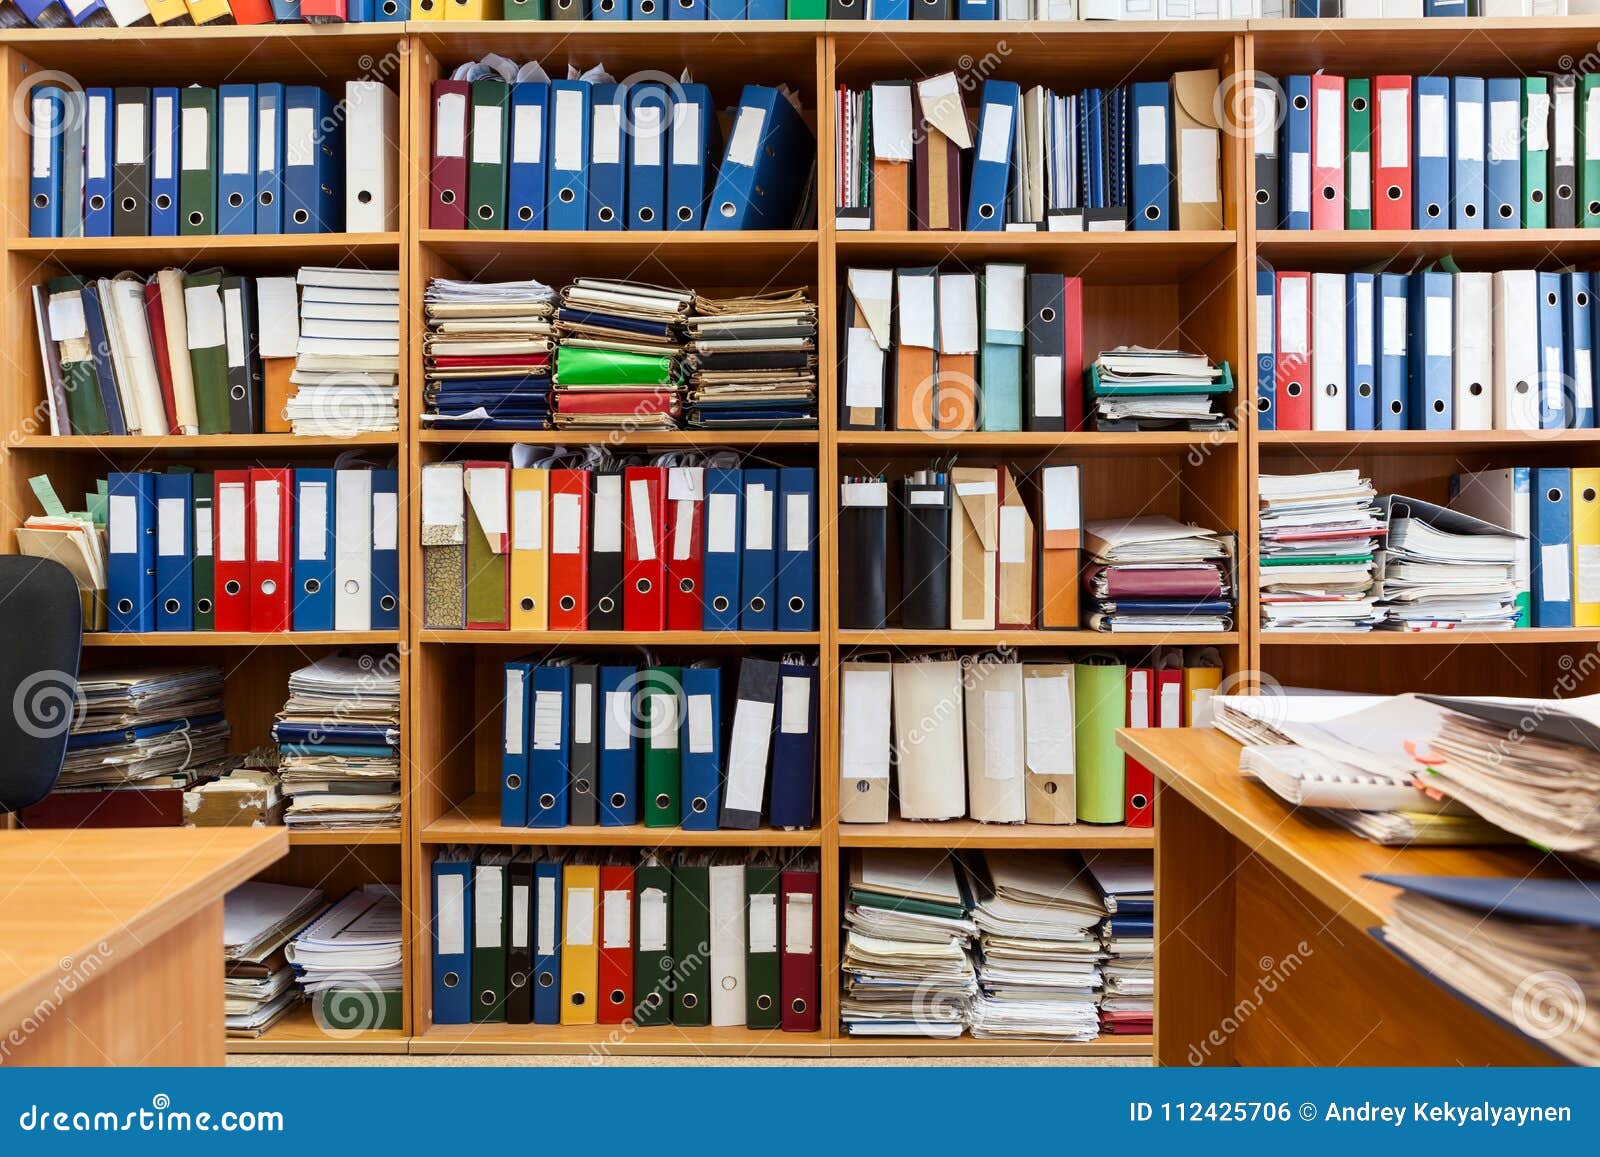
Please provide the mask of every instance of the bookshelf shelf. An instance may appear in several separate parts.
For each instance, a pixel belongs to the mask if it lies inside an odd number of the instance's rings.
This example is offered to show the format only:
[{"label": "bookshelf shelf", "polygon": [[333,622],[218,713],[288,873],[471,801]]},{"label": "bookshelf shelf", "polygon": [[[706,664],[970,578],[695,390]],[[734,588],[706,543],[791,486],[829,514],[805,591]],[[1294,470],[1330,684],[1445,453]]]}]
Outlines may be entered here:
[{"label": "bookshelf shelf", "polygon": [[707,447],[816,446],[821,439],[817,430],[741,431],[690,430],[658,431],[607,431],[600,434],[557,430],[482,430],[474,431],[424,428],[417,436],[419,443],[425,445],[507,445],[518,443],[579,446],[601,444],[631,447]]},{"label": "bookshelf shelf", "polygon": [[409,1050],[411,1038],[402,1030],[375,1030],[364,1032],[326,1032],[317,1025],[309,1005],[301,1004],[260,1037],[255,1039],[229,1039],[226,1050],[234,1055],[301,1053],[352,1055],[403,1054]]},{"label": "bookshelf shelf", "polygon": [[1111,825],[1089,825],[989,824],[971,820],[915,821],[892,817],[886,824],[846,823],[837,824],[840,847],[851,848],[1037,849],[1088,849],[1154,848],[1154,829]]},{"label": "bookshelf shelf", "polygon": [[190,266],[198,262],[231,265],[247,272],[263,268],[290,268],[305,265],[332,265],[343,261],[395,263],[400,255],[402,238],[399,233],[374,234],[331,234],[147,237],[14,238],[9,245],[12,253],[79,268],[94,265],[113,266],[171,264]]},{"label": "bookshelf shelf", "polygon": [[675,847],[782,847],[789,848],[820,847],[821,835],[818,830],[795,831],[767,828],[752,830],[687,831],[674,827],[647,827],[641,824],[615,827],[505,828],[500,825],[500,806],[497,794],[476,793],[451,809],[448,804],[446,814],[422,827],[419,837],[423,844],[549,845],[564,846]]},{"label": "bookshelf shelf", "polygon": [[925,231],[893,232],[884,231],[840,232],[833,235],[840,265],[882,262],[931,264],[942,259],[953,262],[1032,261],[1098,282],[1139,284],[1149,281],[1168,281],[1193,274],[1234,249],[1237,239],[1233,231],[1099,233]]},{"label": "bookshelf shelf", "polygon": [[696,1056],[827,1056],[831,1045],[824,1033],[792,1033],[734,1028],[660,1026],[631,1028],[619,1025],[538,1025],[478,1024],[434,1026],[411,1042],[412,1054],[447,1054],[454,1053],[586,1055],[598,1058],[613,1055]]},{"label": "bookshelf shelf", "polygon": [[1398,266],[1419,260],[1453,256],[1463,268],[1488,270],[1554,262],[1585,260],[1600,255],[1600,229],[1574,229],[1464,230],[1380,230],[1362,231],[1266,230],[1257,234],[1257,250],[1261,257],[1279,269],[1314,268],[1318,270],[1358,269],[1376,262],[1393,260]]},{"label": "bookshelf shelf", "polygon": [[95,453],[110,456],[154,451],[177,456],[197,454],[208,456],[234,454],[254,455],[269,451],[284,454],[298,454],[311,451],[325,453],[360,447],[397,449],[401,443],[401,435],[394,433],[365,433],[346,436],[300,436],[283,434],[174,435],[157,436],[67,435],[30,434],[17,436],[11,443],[11,449],[47,452],[66,451]]},{"label": "bookshelf shelf", "polygon": [[[487,645],[494,644],[522,647],[573,647],[596,648],[620,647],[631,648],[639,646],[641,637],[637,632],[615,631],[558,632],[470,630],[422,630],[419,636],[422,643]],[[658,647],[817,647],[821,641],[819,632],[719,632],[664,631],[649,633],[649,644]]]},{"label": "bookshelf shelf", "polygon": [[1002,452],[1013,457],[1052,457],[1075,458],[1089,455],[1123,457],[1133,454],[1156,454],[1179,453],[1196,446],[1237,447],[1241,441],[1237,431],[1117,433],[1084,432],[904,431],[851,431],[840,431],[834,440],[841,450],[924,454],[937,456],[952,449]]},{"label": "bookshelf shelf", "polygon": [[140,633],[106,632],[85,632],[83,639],[84,645],[96,647],[242,647],[247,648],[268,647],[381,646],[395,646],[401,642],[401,633],[393,631],[341,632],[286,631],[282,632],[173,632]]},{"label": "bookshelf shelf", "polygon": [[1135,633],[1113,633],[1090,630],[1031,630],[1011,631],[911,630],[888,629],[873,631],[840,630],[836,633],[839,646],[860,649],[891,647],[924,648],[1048,648],[1188,646],[1237,646],[1241,639],[1239,632]]},{"label": "bookshelf shelf", "polygon": [[1266,431],[1255,435],[1263,453],[1284,454],[1297,447],[1321,447],[1379,451],[1416,449],[1444,453],[1467,449],[1486,448],[1492,449],[1511,448],[1530,450],[1545,448],[1557,451],[1574,446],[1591,447],[1600,443],[1600,429],[1537,431],[1492,430],[1472,431]]}]

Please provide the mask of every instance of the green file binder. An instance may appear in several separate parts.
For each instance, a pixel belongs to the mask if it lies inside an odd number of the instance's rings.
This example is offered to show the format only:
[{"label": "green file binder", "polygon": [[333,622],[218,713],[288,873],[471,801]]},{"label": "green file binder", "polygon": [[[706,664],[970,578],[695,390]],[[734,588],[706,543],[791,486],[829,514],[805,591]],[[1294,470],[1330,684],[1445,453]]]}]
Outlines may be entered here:
[{"label": "green file binder", "polygon": [[779,934],[780,870],[775,866],[750,864],[745,869],[746,897],[746,1006],[747,1026],[752,1029],[777,1029],[781,1027]]},{"label": "green file binder", "polygon": [[1105,658],[1098,662],[1091,660],[1074,665],[1077,818],[1079,822],[1117,824],[1125,821],[1125,756],[1115,743],[1115,734],[1126,722],[1126,666]]},{"label": "green file binder", "polygon": [[[186,87],[180,90],[180,152],[179,229],[181,235],[210,235],[215,233],[216,203],[216,186],[217,94],[214,88]],[[202,429],[201,433],[228,432],[225,428],[219,432]]]},{"label": "green file binder", "polygon": [[826,10],[827,6],[826,0],[788,0],[787,9],[787,20],[821,20],[826,19],[827,14]]},{"label": "green file binder", "polygon": [[504,0],[503,11],[503,18],[507,20],[546,20],[545,5],[543,0]]},{"label": "green file binder", "polygon": [[1579,77],[1579,107],[1577,117],[1578,147],[1578,222],[1580,227],[1600,227],[1600,119],[1597,119],[1595,139],[1590,139],[1589,111],[1600,99],[1600,75],[1589,73]]},{"label": "green file binder", "polygon": [[642,786],[645,827],[678,827],[680,822],[681,790],[681,760],[679,741],[682,700],[681,667],[663,667],[643,670],[640,677],[640,692],[646,731],[642,748]]},{"label": "green file binder", "polygon": [[1372,228],[1371,200],[1373,187],[1371,157],[1371,111],[1370,80],[1351,78],[1346,81],[1347,120],[1346,129],[1347,148],[1346,169],[1346,228],[1350,230],[1367,230]]},{"label": "green file binder", "polygon": [[506,166],[509,110],[509,84],[497,79],[474,81],[471,86],[471,131],[467,189],[468,195],[468,228],[500,230],[505,228],[505,213],[507,170]]},{"label": "green file binder", "polygon": [[[1550,114],[1547,77],[1523,77],[1522,84],[1522,115],[1523,229],[1539,229],[1548,227],[1549,133]],[[1536,149],[1529,146],[1536,143],[1543,146]]]},{"label": "green file binder", "polygon": [[[222,270],[213,269],[185,275],[183,279],[192,375],[200,434],[226,434],[230,432],[230,421],[226,335],[221,294]],[[197,349],[196,340],[205,343]]]},{"label": "green file binder", "polygon": [[[502,1023],[506,1021],[508,919],[509,913],[507,878],[510,853],[502,848],[482,853],[474,869],[471,974],[473,991],[471,1023]],[[497,908],[498,920],[492,919]]]},{"label": "green file binder", "polygon": [[[103,399],[99,389],[98,378],[91,345],[86,334],[52,343],[58,352],[68,410],[67,416],[73,435],[91,435],[108,434],[109,427]],[[85,288],[83,279],[75,276],[61,276],[47,282],[47,296],[68,295],[80,298]]]},{"label": "green file binder", "polygon": [[214,494],[214,479],[212,473],[196,473],[193,478],[194,498],[194,550],[192,562],[193,628],[198,631],[214,631],[214,527],[213,516]]},{"label": "green file binder", "polygon": [[666,356],[648,355],[601,349],[562,349],[557,368],[557,384],[566,386],[583,385],[652,387],[670,385],[672,381],[672,359]]},{"label": "green file binder", "polygon": [[676,986],[673,995],[672,1023],[676,1026],[708,1026],[710,1021],[709,983],[710,979],[710,959],[709,869],[705,864],[678,865],[672,869],[674,884],[674,902],[672,906],[672,940],[675,963]]},{"label": "green file binder", "polygon": [[671,871],[652,857],[635,869],[635,927],[634,1021],[641,1026],[671,1025],[674,959],[672,949],[672,920],[674,885]]}]

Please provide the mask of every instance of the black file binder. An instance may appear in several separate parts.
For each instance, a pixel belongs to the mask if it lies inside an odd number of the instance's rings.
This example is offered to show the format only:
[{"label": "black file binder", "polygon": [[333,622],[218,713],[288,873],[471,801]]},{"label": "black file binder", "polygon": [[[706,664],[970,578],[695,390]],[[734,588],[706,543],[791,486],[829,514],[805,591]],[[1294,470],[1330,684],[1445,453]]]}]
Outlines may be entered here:
[{"label": "black file binder", "polygon": [[913,19],[922,20],[947,20],[955,18],[952,8],[952,0],[913,0],[912,13]]},{"label": "black file binder", "polygon": [[598,824],[598,765],[600,714],[600,696],[598,684],[598,667],[591,665],[575,665],[572,669],[572,702],[569,791],[568,795],[569,823],[574,826],[594,826]]},{"label": "black file binder", "polygon": [[882,396],[886,404],[872,409],[847,406],[849,374],[849,333],[852,328],[866,328],[863,320],[858,326],[858,308],[852,293],[847,288],[844,293],[842,320],[840,331],[844,345],[843,368],[839,376],[839,428],[849,430],[881,430],[886,428],[885,417],[887,399],[893,386],[895,354],[893,347],[882,352],[883,377]]},{"label": "black file binder", "polygon": [[114,96],[113,139],[113,231],[115,236],[147,236],[149,232],[149,197],[150,89],[142,87],[116,88]]},{"label": "black file binder", "polygon": [[[1065,303],[1065,284],[1063,274],[1031,273],[1027,277],[1026,296],[1027,325],[1026,408],[1023,425],[1027,431],[1066,431],[1065,410],[1059,399],[1065,374],[1080,371],[1064,365],[1066,324],[1063,315]],[[1054,364],[1060,366],[1061,376],[1050,374],[1047,382],[1039,372],[1041,359],[1055,359]],[[1041,416],[1038,395],[1041,390],[1051,392],[1055,400],[1044,407],[1045,413]]]},{"label": "black file binder", "polygon": [[[1566,74],[1550,78],[1550,185],[1549,226],[1554,229],[1577,227],[1576,194],[1576,153],[1578,136],[1575,117],[1582,115],[1577,108],[1576,75]],[[1561,120],[1557,119],[1557,107],[1564,107],[1567,111]]]},{"label": "black file binder", "polygon": [[533,947],[531,938],[534,927],[534,868],[532,860],[513,858],[507,869],[508,907],[509,912],[507,960],[506,1019],[508,1023],[527,1024],[532,1022],[532,999]]},{"label": "black file binder", "polygon": [[[264,387],[263,375],[258,354],[258,337],[254,307],[254,289],[243,276],[229,275],[221,280],[221,291],[227,330],[230,336],[227,346],[227,374],[229,405],[229,431],[235,435],[260,432]],[[238,352],[240,359],[236,362],[232,334],[236,327],[242,338]]]},{"label": "black file binder", "polygon": [[623,630],[622,588],[623,584],[623,469],[615,468],[594,471],[593,484],[589,574],[590,596],[588,630]]},{"label": "black file binder", "polygon": [[950,579],[949,572],[951,501],[949,483],[918,483],[907,481],[902,487],[900,594],[898,616],[901,628],[916,630],[942,630],[950,627]]},{"label": "black file binder", "polygon": [[865,19],[868,0],[828,0],[827,9],[827,18],[831,20],[858,20]]},{"label": "black file binder", "polygon": [[1268,123],[1256,126],[1254,142],[1256,226],[1258,230],[1277,229],[1280,224],[1280,176],[1276,122],[1278,114],[1277,103],[1283,98],[1273,82],[1258,77],[1255,82],[1253,114],[1256,118],[1265,118]]},{"label": "black file binder", "polygon": [[[887,484],[882,482],[846,483],[842,487],[839,521],[840,597],[840,626],[846,629],[867,630],[883,629],[887,624],[886,570],[887,564]],[[877,487],[872,495],[882,494],[882,501],[865,502],[867,487]]]},{"label": "black file binder", "polygon": [[585,20],[586,16],[584,0],[550,0],[550,19],[562,21]]}]

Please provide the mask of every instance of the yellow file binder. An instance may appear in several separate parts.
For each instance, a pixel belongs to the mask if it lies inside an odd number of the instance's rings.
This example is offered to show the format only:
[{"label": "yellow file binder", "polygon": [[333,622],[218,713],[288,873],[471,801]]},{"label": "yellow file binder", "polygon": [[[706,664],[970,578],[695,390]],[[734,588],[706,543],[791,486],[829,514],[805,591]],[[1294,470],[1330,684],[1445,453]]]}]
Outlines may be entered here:
[{"label": "yellow file binder", "polygon": [[1600,627],[1600,468],[1573,468],[1572,473],[1572,524],[1574,627]]},{"label": "yellow file binder", "polygon": [[227,0],[184,0],[195,25],[203,25],[224,19],[231,19],[232,13]]},{"label": "yellow file binder", "polygon": [[156,25],[163,25],[187,18],[189,14],[189,7],[184,0],[146,0],[146,5]]},{"label": "yellow file binder", "polygon": [[445,19],[451,21],[468,20],[472,21],[499,20],[502,16],[500,0],[443,0],[445,11]]},{"label": "yellow file binder", "polygon": [[513,630],[545,631],[548,627],[548,559],[546,527],[548,522],[548,470],[539,468],[525,468],[511,470],[512,528],[510,571],[510,625]]},{"label": "yellow file binder", "polygon": [[561,968],[562,1000],[560,1021],[564,1025],[597,1024],[598,953],[597,948],[597,913],[599,894],[599,866],[568,864],[563,873],[564,896],[562,908],[564,923]]}]

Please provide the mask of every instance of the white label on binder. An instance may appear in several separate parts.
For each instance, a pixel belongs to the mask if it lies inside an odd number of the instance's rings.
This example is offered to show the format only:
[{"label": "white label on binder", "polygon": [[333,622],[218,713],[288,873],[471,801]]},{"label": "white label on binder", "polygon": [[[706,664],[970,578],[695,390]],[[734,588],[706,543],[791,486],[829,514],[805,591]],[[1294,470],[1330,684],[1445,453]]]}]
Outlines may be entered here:
[{"label": "white label on binder", "polygon": [[538,751],[558,751],[561,747],[561,735],[564,716],[564,693],[559,690],[536,689],[534,693],[533,716],[533,750]]},{"label": "white label on binder", "polygon": [[221,294],[217,285],[200,285],[183,289],[188,335],[188,349],[193,350],[211,349],[225,344],[225,325]]},{"label": "white label on binder", "polygon": [[936,278],[930,275],[896,276],[900,297],[900,340],[902,345],[931,348],[935,345],[936,293]]},{"label": "white label on binder", "polygon": [[985,327],[991,337],[998,333],[1023,333],[1025,323],[1024,303],[1026,268],[1019,265],[988,265],[986,269],[984,304]]},{"label": "white label on binder", "polygon": [[782,676],[780,691],[781,710],[779,727],[782,734],[807,734],[810,727],[810,700],[811,680],[804,676]]},{"label": "white label on binder", "polygon": [[1591,362],[1588,357],[1575,358],[1573,388],[1577,407],[1582,409],[1593,408],[1593,371]]},{"label": "white label on binder", "polygon": [[1546,601],[1563,602],[1571,599],[1571,561],[1568,543],[1541,545],[1541,569],[1543,596]]},{"label": "white label on binder", "polygon": [[1546,151],[1549,147],[1549,97],[1547,93],[1528,93],[1527,98],[1527,115],[1525,119],[1525,146],[1528,153]]},{"label": "white label on binder", "polygon": [[163,556],[185,556],[185,532],[187,528],[187,502],[182,498],[162,498],[157,501],[158,555]]},{"label": "white label on binder", "polygon": [[1456,134],[1455,147],[1457,160],[1479,162],[1483,161],[1485,136],[1483,106],[1478,102],[1463,102],[1456,106]]},{"label": "white label on binder", "polygon": [[298,558],[303,561],[325,561],[327,556],[327,485],[321,482],[307,482],[300,485],[296,502],[299,520]]},{"label": "white label on binder", "polygon": [[705,148],[700,131],[700,108],[697,104],[686,102],[674,103],[672,127],[672,154],[671,163],[676,166],[696,166],[705,162]]},{"label": "white label on binder", "polygon": [[844,779],[889,779],[891,673],[887,670],[848,670],[844,671],[844,685],[842,690],[841,755],[841,772]]},{"label": "white label on binder", "polygon": [[1046,467],[1043,473],[1043,530],[1048,531],[1068,531],[1081,529],[1081,509],[1079,469],[1075,466]]},{"label": "white label on binder", "polygon": [[102,97],[89,97],[87,102],[86,145],[84,155],[85,179],[90,180],[103,180],[106,176],[105,146],[108,142],[108,100]]},{"label": "white label on binder", "polygon": [[865,328],[851,328],[848,332],[846,372],[845,404],[847,408],[881,409],[883,405],[885,353],[877,344],[870,330]]},{"label": "white label on binder", "polygon": [[668,471],[668,501],[699,501],[703,499],[703,469],[698,467],[670,467]]},{"label": "white label on binder", "polygon": [[[246,360],[244,328],[242,318],[242,294],[239,288],[230,288],[223,291],[227,365],[231,368],[243,368]],[[226,324],[230,318],[234,324]]]},{"label": "white label on binder", "polygon": [[1308,154],[1294,151],[1290,156],[1290,212],[1301,213],[1309,212],[1310,204],[1310,159]]},{"label": "white label on binder", "polygon": [[562,89],[555,92],[554,116],[552,122],[552,163],[554,168],[561,171],[581,171],[585,163],[582,128],[584,97],[582,91]]},{"label": "white label on binder", "polygon": [[1600,602],[1600,546],[1592,545],[1580,545],[1577,549],[1577,601],[1584,603]]},{"label": "white label on binder", "polygon": [[648,167],[660,167],[662,162],[662,147],[661,143],[662,125],[661,120],[662,108],[655,104],[642,104],[635,111],[633,121],[633,156],[636,164]]},{"label": "white label on binder", "polygon": [[511,890],[511,917],[510,948],[526,949],[529,945],[529,915],[531,890],[526,884],[515,884]]},{"label": "white label on binder", "polygon": [[543,546],[544,491],[539,490],[515,490],[513,494],[513,548],[517,550],[540,550]]},{"label": "white label on binder", "polygon": [[1256,299],[1256,328],[1255,351],[1258,356],[1271,353],[1274,348],[1274,297],[1270,294],[1257,294]]},{"label": "white label on binder", "polygon": [[765,784],[765,776],[773,724],[774,703],[740,699],[736,705],[727,761],[726,809],[760,813]]},{"label": "white label on binder", "polygon": [[115,110],[116,130],[115,137],[116,163],[134,165],[145,163],[147,156],[145,133],[145,108],[142,103],[135,101],[122,104]]},{"label": "white label on binder", "polygon": [[726,162],[751,168],[755,163],[766,118],[766,109],[754,106],[742,106],[737,113],[734,127],[726,153]]},{"label": "white label on binder", "polygon": [[1183,129],[1181,137],[1180,172],[1180,194],[1182,202],[1192,204],[1211,204],[1219,201],[1219,175],[1220,133],[1213,128]]},{"label": "white label on binder", "polygon": [[811,893],[791,893],[786,898],[784,913],[784,951],[792,955],[808,955],[813,951],[814,939],[813,929],[814,917],[814,901]]},{"label": "white label on binder", "polygon": [[592,164],[616,164],[621,162],[621,107],[615,103],[603,103],[593,105],[591,149]]},{"label": "white label on binder", "polygon": [[1279,336],[1279,354],[1303,354],[1308,352],[1308,310],[1309,276],[1285,277],[1280,283]]},{"label": "white label on binder", "polygon": [[436,117],[435,152],[436,158],[459,158],[464,156],[467,126],[467,102],[465,94],[452,92],[441,94],[436,103]]},{"label": "white label on binder", "polygon": [[1401,89],[1386,89],[1378,93],[1378,109],[1379,119],[1378,132],[1380,147],[1379,167],[1384,169],[1407,168],[1410,163],[1409,124],[1409,91]]},{"label": "white label on binder", "polygon": [[629,948],[632,938],[632,907],[631,894],[626,890],[615,889],[602,892],[602,947],[609,949]]},{"label": "white label on binder", "polygon": [[665,952],[668,945],[668,909],[666,895],[660,888],[648,887],[640,891],[639,934],[639,950],[647,952]]},{"label": "white label on binder", "polygon": [[706,529],[706,549],[708,553],[734,553],[737,549],[736,529],[738,514],[738,495],[733,493],[711,493],[708,498],[708,505]]},{"label": "white label on binder", "polygon": [[1355,338],[1356,351],[1358,362],[1363,365],[1373,365],[1373,313],[1372,306],[1373,284],[1369,279],[1356,284],[1355,291],[1356,329]]},{"label": "white label on binder", "polygon": [[517,164],[537,164],[542,161],[543,141],[543,121],[545,110],[542,106],[516,105],[513,109],[512,136],[512,163]]},{"label": "white label on binder", "polygon": [[772,893],[753,893],[748,896],[748,935],[747,952],[754,954],[768,954],[777,952],[778,931],[777,896]]},{"label": "white label on binder", "polygon": [[1562,347],[1544,347],[1543,354],[1543,386],[1544,406],[1548,409],[1559,409],[1563,403]]},{"label": "white label on binder", "polygon": [[459,533],[464,521],[465,496],[460,468],[428,467],[422,471],[422,523],[425,528],[436,527],[454,528]]},{"label": "white label on binder", "polygon": [[1015,779],[1018,774],[1018,757],[1015,726],[1017,710],[1016,694],[1012,691],[985,690],[983,698],[985,779],[1002,781]]},{"label": "white label on binder", "polygon": [[1584,152],[1586,161],[1600,160],[1600,86],[1590,90],[1585,99],[1584,126]]},{"label": "white label on binder", "polygon": [[593,719],[594,711],[593,702],[594,684],[584,681],[575,681],[572,690],[573,702],[571,728],[571,741],[574,747],[591,744],[593,740]]},{"label": "white label on binder", "polygon": [[1058,356],[1035,356],[1033,360],[1032,377],[1034,392],[1034,416],[1041,418],[1054,418],[1063,416],[1064,407],[1063,378],[1063,359]]},{"label": "white label on binder", "polygon": [[909,506],[928,506],[939,507],[945,505],[945,493],[939,490],[913,490],[908,493]]},{"label": "white label on binder", "polygon": [[499,165],[502,158],[502,129],[503,109],[497,105],[488,104],[473,106],[472,153],[471,164]]},{"label": "white label on binder", "polygon": [[678,746],[678,734],[679,728],[677,695],[673,693],[659,693],[653,692],[648,695],[649,727],[649,745],[652,750],[676,750]]},{"label": "white label on binder", "polygon": [[170,98],[153,99],[153,176],[166,177],[173,175],[173,137],[176,102]]},{"label": "white label on binder", "polygon": [[245,487],[243,483],[224,483],[217,487],[217,562],[246,562]]},{"label": "white label on binder", "polygon": [[868,482],[864,483],[841,483],[841,505],[848,507],[862,507],[883,508],[887,507],[887,484],[883,482]]},{"label": "white label on binder", "polygon": [[621,496],[622,478],[620,474],[598,475],[595,480],[592,553],[620,553],[622,546],[622,501]]},{"label": "white label on binder", "polygon": [[709,754],[714,750],[714,731],[712,701],[711,695],[701,694],[687,696],[688,748],[690,754]]},{"label": "white label on binder", "polygon": [[764,485],[746,485],[745,492],[745,549],[765,551],[773,548],[774,519],[773,492]]},{"label": "white label on binder", "polygon": [[465,922],[465,876],[455,873],[439,875],[437,879],[438,909],[437,919],[438,951],[441,956],[462,954],[466,949]]},{"label": "white label on binder", "polygon": [[510,755],[521,755],[524,751],[524,686],[525,672],[519,668],[508,667],[505,672],[504,738],[503,743],[504,753]]},{"label": "white label on binder", "polygon": [[505,473],[497,469],[469,469],[465,472],[467,493],[473,511],[477,516],[482,530],[499,553],[498,538],[507,531],[507,494]]},{"label": "white label on binder", "polygon": [[222,130],[222,170],[224,174],[236,175],[250,173],[250,160],[248,127],[251,117],[252,98],[231,96],[224,99],[221,116]]},{"label": "white label on binder", "polygon": [[938,334],[940,351],[946,354],[975,354],[979,347],[977,292],[976,276],[969,274],[940,274],[939,280],[938,306],[939,310]]},{"label": "white label on binder", "polygon": [[56,133],[54,105],[51,100],[37,96],[32,102],[32,177],[45,178],[50,176]]},{"label": "white label on binder", "polygon": [[85,338],[87,330],[81,294],[76,292],[51,295],[48,306],[49,326],[52,340],[59,342]]},{"label": "white label on binder", "polygon": [[271,172],[277,170],[277,109],[273,107],[263,107],[258,110],[257,119],[257,172]]},{"label": "white label on binder", "polygon": [[914,157],[914,132],[910,84],[873,84],[871,88],[871,144],[875,159],[893,162],[911,162]]},{"label": "white label on binder", "polygon": [[1140,166],[1157,165],[1165,166],[1167,162],[1167,110],[1163,104],[1143,105],[1138,110],[1137,126],[1139,141],[1136,163]]},{"label": "white label on binder", "polygon": [[209,110],[202,107],[184,107],[181,114],[181,166],[184,171],[204,170],[209,167],[210,153],[210,135]]},{"label": "white label on binder", "polygon": [[609,691],[604,694],[603,750],[623,750],[628,749],[632,725],[632,694],[628,691]]},{"label": "white label on binder", "polygon": [[635,543],[635,552],[638,561],[652,561],[656,558],[649,482],[642,479],[629,480],[629,497]]},{"label": "white label on binder", "polygon": [[1370,168],[1371,156],[1369,151],[1352,152],[1348,159],[1347,197],[1350,210],[1365,211],[1370,210],[1371,200],[1371,175]]},{"label": "white label on binder", "polygon": [[784,550],[789,553],[803,552],[810,547],[810,494],[799,493],[787,495],[785,499],[785,541]]},{"label": "white label on binder", "polygon": [[1507,162],[1519,160],[1519,141],[1521,134],[1519,103],[1515,101],[1499,101],[1490,103],[1489,113],[1488,154],[1491,162]]},{"label": "white label on binder", "polygon": [[503,867],[486,865],[475,868],[474,884],[475,916],[474,948],[497,948],[501,946],[503,932],[502,921],[504,874]]},{"label": "white label on binder", "polygon": [[1385,296],[1383,300],[1383,314],[1382,331],[1384,356],[1404,356],[1407,351],[1406,321],[1407,317],[1407,299],[1402,296]]},{"label": "white label on binder", "polygon": [[1001,506],[999,513],[999,562],[1003,565],[1026,564],[1026,548],[1028,540],[1027,512],[1022,506]]},{"label": "white label on binder", "polygon": [[279,480],[257,480],[254,485],[253,506],[255,517],[255,562],[279,562],[281,487]]},{"label": "white label on binder", "polygon": [[[1426,299],[1425,318],[1427,332],[1426,357],[1450,357],[1453,350],[1453,304],[1450,297],[1428,295]],[[1559,350],[1557,364],[1559,370]]]},{"label": "white label on binder", "polygon": [[1554,162],[1559,166],[1569,166],[1574,163],[1575,151],[1575,93],[1571,87],[1561,86],[1556,88],[1553,96],[1555,120],[1559,129],[1554,140]]},{"label": "white label on binder", "polygon": [[213,511],[210,503],[202,505],[197,501],[195,508],[195,531],[194,552],[196,557],[211,557],[213,553]]},{"label": "white label on binder", "polygon": [[567,493],[553,493],[551,497],[552,519],[552,537],[551,550],[552,554],[571,555],[579,553],[582,532],[581,501],[579,495]]},{"label": "white label on binder", "polygon": [[1012,104],[996,101],[984,106],[979,135],[979,150],[978,161],[983,162],[1008,163],[1012,149],[1011,132],[1014,109]]},{"label": "white label on binder", "polygon": [[675,512],[672,534],[672,560],[677,561],[687,560],[691,555],[695,521],[696,503],[686,500],[680,500],[673,503]]},{"label": "white label on binder", "polygon": [[542,956],[554,955],[556,948],[557,930],[556,915],[557,883],[555,877],[546,876],[537,878],[536,885],[537,894],[536,915],[537,927],[535,949],[536,954]]},{"label": "white label on binder", "polygon": [[1024,678],[1024,705],[1026,762],[1028,770],[1037,775],[1065,774],[1074,771],[1074,759],[1072,679],[1070,674]]},{"label": "white label on binder", "polygon": [[1156,725],[1160,727],[1177,727],[1181,718],[1181,683],[1169,681],[1159,687],[1159,711]]},{"label": "white label on binder", "polygon": [[1272,156],[1276,150],[1278,122],[1278,92],[1272,88],[1256,87],[1254,91],[1253,120],[1254,150],[1255,156]]},{"label": "white label on binder", "polygon": [[595,902],[593,888],[574,887],[567,889],[565,942],[567,946],[592,946],[594,942]]},{"label": "white label on binder", "polygon": [[1314,142],[1315,152],[1315,167],[1325,169],[1337,169],[1343,164],[1343,89],[1318,88],[1313,115],[1316,129]]}]

